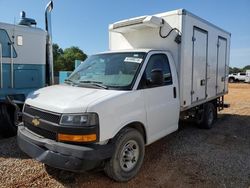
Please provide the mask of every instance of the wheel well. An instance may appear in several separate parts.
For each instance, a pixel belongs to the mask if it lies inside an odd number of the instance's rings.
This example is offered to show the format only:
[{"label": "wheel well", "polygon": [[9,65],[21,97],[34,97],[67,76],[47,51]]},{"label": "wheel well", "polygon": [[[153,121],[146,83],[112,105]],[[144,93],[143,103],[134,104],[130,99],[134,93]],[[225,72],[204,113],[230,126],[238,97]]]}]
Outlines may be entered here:
[{"label": "wheel well", "polygon": [[217,108],[219,104],[218,103],[218,98],[215,99],[209,102],[213,104],[215,108]]},{"label": "wheel well", "polygon": [[145,128],[143,124],[139,122],[134,122],[130,123],[124,127],[123,126],[123,130],[125,128],[129,128],[127,127],[132,128],[133,128],[140,132],[142,135],[144,139],[144,142],[147,143],[147,139],[146,132]]}]

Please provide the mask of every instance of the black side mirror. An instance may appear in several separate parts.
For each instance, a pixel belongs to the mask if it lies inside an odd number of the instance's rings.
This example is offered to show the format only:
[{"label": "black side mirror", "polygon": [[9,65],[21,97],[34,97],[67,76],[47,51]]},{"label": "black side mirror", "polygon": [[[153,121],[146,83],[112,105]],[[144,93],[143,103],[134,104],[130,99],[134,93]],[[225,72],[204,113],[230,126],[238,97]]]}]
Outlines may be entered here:
[{"label": "black side mirror", "polygon": [[162,69],[153,69],[151,72],[151,83],[154,87],[154,85],[159,86],[163,85],[164,82],[163,73]]}]

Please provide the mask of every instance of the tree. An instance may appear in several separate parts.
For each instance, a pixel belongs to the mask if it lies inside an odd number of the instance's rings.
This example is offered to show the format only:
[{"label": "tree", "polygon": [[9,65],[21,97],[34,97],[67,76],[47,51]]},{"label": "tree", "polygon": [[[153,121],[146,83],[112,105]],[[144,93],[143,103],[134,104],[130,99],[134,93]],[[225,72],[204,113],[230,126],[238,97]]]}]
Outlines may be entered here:
[{"label": "tree", "polygon": [[234,67],[229,67],[229,74],[241,72],[242,70],[240,68]]},{"label": "tree", "polygon": [[53,44],[52,48],[53,46],[53,59],[56,60],[57,60],[58,57],[63,54],[63,49],[59,47],[59,45],[55,43],[56,44]]},{"label": "tree", "polygon": [[53,55],[54,67],[54,71],[57,72],[64,69],[63,61],[62,59],[63,53],[63,49],[58,46],[60,45],[56,44],[53,44]]},{"label": "tree", "polygon": [[60,48],[58,44],[53,44],[53,54],[54,66],[54,70],[55,72],[62,71],[73,71],[75,67],[74,68],[74,64],[75,60],[80,60],[84,61],[87,57],[87,55],[79,48],[75,46],[73,46],[64,50],[61,48]]},{"label": "tree", "polygon": [[250,70],[250,65],[245,66],[244,68],[230,67],[229,68],[229,74],[242,72],[246,72],[246,70]]},{"label": "tree", "polygon": [[244,71],[249,70],[250,70],[250,65],[248,65],[243,68]]},{"label": "tree", "polygon": [[75,60],[80,60],[84,61],[87,57],[87,56],[82,50],[75,46],[71,46],[73,47],[67,48],[65,49],[64,52],[63,56],[65,61],[64,68],[65,66],[66,70],[70,71],[74,70],[75,66]]}]

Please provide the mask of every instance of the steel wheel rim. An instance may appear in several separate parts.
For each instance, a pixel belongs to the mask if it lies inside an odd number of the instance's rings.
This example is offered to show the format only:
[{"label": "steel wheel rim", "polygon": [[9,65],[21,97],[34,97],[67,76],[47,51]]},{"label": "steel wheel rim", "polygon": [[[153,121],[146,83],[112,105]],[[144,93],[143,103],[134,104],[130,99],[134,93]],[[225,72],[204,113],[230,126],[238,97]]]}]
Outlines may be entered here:
[{"label": "steel wheel rim", "polygon": [[132,170],[136,165],[138,161],[139,157],[139,146],[137,142],[133,140],[129,140],[123,147],[121,151],[120,160],[120,166],[122,169],[123,170],[127,172],[128,171]]}]

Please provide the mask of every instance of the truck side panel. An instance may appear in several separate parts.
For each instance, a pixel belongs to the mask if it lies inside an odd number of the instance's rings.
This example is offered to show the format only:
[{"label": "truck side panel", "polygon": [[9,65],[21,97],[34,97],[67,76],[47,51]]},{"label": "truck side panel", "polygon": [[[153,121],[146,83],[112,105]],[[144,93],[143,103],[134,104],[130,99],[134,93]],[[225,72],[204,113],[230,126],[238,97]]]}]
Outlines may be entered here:
[{"label": "truck side panel", "polygon": [[[15,25],[0,23],[0,30],[2,31],[0,34],[0,43],[2,43],[3,56],[2,59],[2,70],[0,73],[2,80],[3,85],[0,91],[0,99],[5,100],[6,95],[20,95],[27,96],[28,93],[34,90],[45,86],[45,52],[46,32],[40,29],[25,26]],[[10,44],[13,43],[13,53],[11,56],[11,49]],[[13,79],[13,85],[11,84]]]},{"label": "truck side panel", "polygon": [[3,87],[0,91],[0,99],[5,99],[6,94],[7,95],[11,95],[20,94],[26,96],[28,93],[45,85],[45,66],[43,65],[22,64],[15,64],[14,67],[14,88],[11,88],[10,73],[10,64],[4,63],[3,64]]},{"label": "truck side panel", "polygon": [[[215,26],[187,12],[183,14],[182,31],[182,36],[180,68],[180,82],[181,84],[180,89],[181,111],[193,107],[202,101],[195,99],[196,95],[199,95],[200,90],[194,91],[192,89],[193,83],[200,84],[205,84],[206,89],[205,98],[203,101],[208,101],[224,94],[228,91],[227,87],[227,82],[229,59],[229,54],[230,34]],[[194,31],[197,28],[207,33],[207,61],[206,72],[204,72],[204,66],[197,66],[198,62],[194,62],[195,60],[192,45],[194,38],[195,40]],[[225,38],[227,40],[226,47],[226,60],[221,58],[218,59],[218,36]],[[216,91],[217,87],[217,78],[223,78],[223,83],[224,91],[219,93],[218,95]],[[205,77],[205,81],[201,81],[200,78],[194,75],[190,74],[190,69],[194,72],[204,73]],[[204,64],[205,54],[204,52],[203,59],[200,55],[200,63]],[[200,48],[203,48],[203,44],[200,44]],[[218,70],[222,70],[217,72],[217,63],[218,65]]]}]

